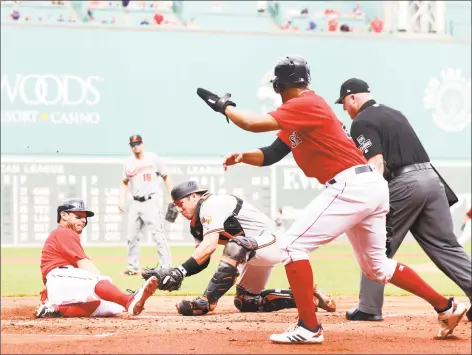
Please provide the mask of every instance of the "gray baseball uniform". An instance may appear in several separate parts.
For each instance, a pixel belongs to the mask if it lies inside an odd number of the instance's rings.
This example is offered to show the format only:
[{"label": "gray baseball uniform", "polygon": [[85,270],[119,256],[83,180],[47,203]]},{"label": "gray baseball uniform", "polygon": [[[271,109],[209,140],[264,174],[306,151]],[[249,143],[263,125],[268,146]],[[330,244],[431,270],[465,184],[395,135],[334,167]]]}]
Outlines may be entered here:
[{"label": "gray baseball uniform", "polygon": [[[241,209],[235,217],[240,224],[246,236],[253,237],[257,242],[260,248],[256,251],[256,255],[247,262],[238,266],[238,270],[241,276],[237,285],[254,294],[258,294],[262,292],[269,279],[271,273],[274,266],[280,262],[281,255],[279,241],[273,234],[275,231],[275,225],[269,218],[245,200]],[[234,196],[228,195],[212,195],[202,203],[199,215],[203,228],[203,234],[214,232],[223,232],[225,222],[233,213],[237,204],[237,200]],[[196,243],[199,244],[201,240],[196,239]]]},{"label": "gray baseball uniform", "polygon": [[142,231],[144,226],[147,226],[156,244],[159,257],[160,265],[164,267],[171,266],[171,256],[164,231],[163,222],[160,207],[158,203],[159,183],[159,178],[167,175],[167,168],[163,162],[155,153],[149,152],[143,152],[142,158],[138,159],[133,155],[125,160],[123,168],[123,181],[129,181],[128,187],[133,199],[129,207],[128,216],[128,267],[130,271],[139,271],[139,235]]}]

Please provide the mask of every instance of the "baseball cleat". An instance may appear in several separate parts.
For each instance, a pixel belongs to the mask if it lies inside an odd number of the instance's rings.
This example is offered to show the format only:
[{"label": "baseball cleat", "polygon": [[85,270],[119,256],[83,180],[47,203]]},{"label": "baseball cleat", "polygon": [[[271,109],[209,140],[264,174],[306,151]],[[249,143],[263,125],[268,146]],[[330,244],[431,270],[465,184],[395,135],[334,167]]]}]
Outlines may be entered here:
[{"label": "baseball cleat", "polygon": [[383,315],[379,315],[363,312],[356,308],[352,308],[346,312],[346,318],[347,320],[356,321],[382,321],[384,320],[382,316]]},{"label": "baseball cleat", "polygon": [[452,333],[455,328],[458,324],[464,315],[466,313],[467,309],[464,304],[460,303],[456,303],[452,297],[449,300],[451,305],[448,310],[444,311],[445,312],[438,313],[438,320],[440,324],[440,328],[438,332],[438,338],[445,338]]},{"label": "baseball cleat", "polygon": [[135,315],[139,315],[144,309],[144,305],[147,299],[153,295],[156,290],[158,285],[158,281],[156,277],[152,276],[146,281],[140,289],[136,292],[127,309],[128,313]]},{"label": "baseball cleat", "polygon": [[129,276],[139,276],[140,274],[140,272],[138,271],[128,270],[128,269],[124,271],[120,274],[122,275]]},{"label": "baseball cleat", "polygon": [[58,308],[50,304],[40,304],[36,309],[34,313],[34,318],[51,318],[62,317],[62,315]]},{"label": "baseball cleat", "polygon": [[270,340],[275,343],[281,343],[300,344],[304,343],[309,344],[321,344],[324,340],[323,329],[320,323],[313,331],[309,330],[303,326],[303,322],[299,321],[298,324],[291,325],[284,333],[278,334],[273,334],[270,336]]}]

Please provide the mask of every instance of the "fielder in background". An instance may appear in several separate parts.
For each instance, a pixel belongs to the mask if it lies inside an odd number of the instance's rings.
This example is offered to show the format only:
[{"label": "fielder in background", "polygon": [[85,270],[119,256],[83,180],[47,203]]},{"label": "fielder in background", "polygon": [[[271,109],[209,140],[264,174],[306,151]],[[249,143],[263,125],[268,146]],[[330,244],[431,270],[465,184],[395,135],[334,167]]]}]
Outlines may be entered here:
[{"label": "fielder in background", "polygon": [[[372,98],[369,86],[365,81],[352,77],[341,85],[340,95],[335,104],[341,104],[353,121],[351,127],[351,135],[358,148],[362,151],[368,163],[374,165],[378,173],[388,181],[390,208],[387,220],[387,257],[393,258],[409,231],[430,259],[445,275],[461,288],[468,298],[472,298],[471,259],[459,243],[455,234],[450,208],[458,199],[430,162],[429,157],[420,140],[405,116],[400,112],[389,107],[378,103]],[[357,321],[381,321],[385,286],[361,274],[360,304],[346,313],[346,319]],[[472,315],[470,310],[467,314],[469,320]]]},{"label": "fielder in background", "polygon": [[102,275],[98,269],[86,255],[80,241],[80,235],[87,224],[88,218],[94,216],[93,212],[86,209],[84,203],[81,199],[71,199],[63,202],[57,209],[57,217],[58,227],[50,233],[43,246],[41,260],[41,272],[45,288],[41,293],[41,302],[34,314],[36,318],[62,317],[108,317],[117,315],[125,311],[133,315],[138,315],[143,311],[145,302],[155,291],[157,287],[157,278],[149,278],[138,291],[132,294],[120,291],[111,281],[110,277]]},{"label": "fielder in background", "polygon": [[[472,228],[471,224],[472,216],[472,207],[465,215],[463,223],[461,227],[461,234],[458,239],[459,244],[463,246],[469,241],[471,240],[471,236]],[[472,314],[469,318],[469,320],[472,320]]]},{"label": "fielder in background", "polygon": [[124,213],[126,194],[129,188],[133,199],[128,210],[128,231],[127,235],[128,239],[127,258],[128,268],[121,274],[129,276],[139,275],[140,264],[139,251],[139,238],[143,233],[144,228],[146,226],[156,244],[160,267],[167,267],[171,265],[171,253],[166,238],[164,230],[164,225],[159,204],[158,196],[160,187],[158,179],[162,178],[169,194],[172,188],[172,184],[165,164],[155,153],[144,151],[142,137],[139,135],[134,135],[130,137],[129,142],[133,155],[126,159],[124,163],[122,181],[120,191],[120,196],[119,209]]},{"label": "fielder in background", "polygon": [[[235,283],[239,275],[242,275],[236,287],[236,294],[233,304],[242,312],[269,312],[296,307],[291,290],[271,289],[264,289],[268,281],[274,266],[278,264],[281,256],[279,240],[280,236],[274,234],[274,224],[270,219],[250,204],[236,196],[224,194],[218,195],[211,194],[205,189],[200,189],[195,181],[183,181],[175,186],[172,192],[172,197],[177,208],[184,217],[191,221],[190,230],[195,240],[196,250],[188,260],[176,268],[143,269],[143,279],[155,276],[159,279],[159,289],[169,291],[178,290],[184,278],[197,274],[206,268],[218,244],[225,245],[219,265],[202,297],[198,297],[193,300],[184,300],[177,305],[178,313],[187,316],[202,315],[214,310],[219,300]],[[315,285],[312,295],[314,309],[319,307],[333,313],[336,308],[335,301],[317,289]]]},{"label": "fielder in background", "polygon": [[269,146],[242,153],[230,153],[224,160],[224,166],[244,163],[256,166],[268,166],[279,161],[291,152],[297,164],[308,178],[315,178],[326,187],[302,212],[290,227],[283,241],[283,261],[290,286],[297,306],[299,318],[298,323],[290,326],[284,333],[271,335],[270,340],[279,343],[322,343],[324,339],[323,329],[314,310],[313,297],[313,275],[308,253],[332,241],[342,234],[346,234],[352,246],[356,258],[364,274],[371,279],[384,284],[391,283],[424,299],[436,310],[440,327],[438,336],[443,338],[451,334],[467,310],[464,304],[443,296],[433,289],[411,268],[386,256],[386,218],[389,208],[389,197],[388,184],[364,158],[335,114],[324,99],[308,88],[310,81],[310,70],[306,60],[298,56],[286,56],[278,62],[274,70],[273,89],[281,96],[283,103],[278,109],[267,114],[255,114],[238,109],[228,93],[220,97],[205,89],[198,88],[197,93],[213,110],[222,114],[240,128],[252,132],[278,131],[276,140]]}]

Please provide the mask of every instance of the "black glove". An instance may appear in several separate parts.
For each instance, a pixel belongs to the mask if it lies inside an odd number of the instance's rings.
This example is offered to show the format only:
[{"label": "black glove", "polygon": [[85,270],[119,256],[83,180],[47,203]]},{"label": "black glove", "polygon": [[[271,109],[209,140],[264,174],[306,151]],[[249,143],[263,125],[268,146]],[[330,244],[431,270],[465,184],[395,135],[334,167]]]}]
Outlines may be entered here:
[{"label": "black glove", "polygon": [[169,203],[165,218],[168,222],[173,223],[174,223],[179,213],[177,207],[173,204],[175,203]]},{"label": "black glove", "polygon": [[236,107],[236,104],[230,100],[231,94],[228,93],[220,97],[209,91],[202,88],[198,88],[197,91],[198,96],[203,100],[216,112],[223,114],[226,118],[229,124],[229,120],[225,113],[225,108],[229,105]]},{"label": "black glove", "polygon": [[178,268],[169,267],[165,268],[144,268],[142,271],[142,277],[146,280],[152,276],[155,276],[158,280],[158,289],[171,292],[171,291],[180,290],[184,275]]}]

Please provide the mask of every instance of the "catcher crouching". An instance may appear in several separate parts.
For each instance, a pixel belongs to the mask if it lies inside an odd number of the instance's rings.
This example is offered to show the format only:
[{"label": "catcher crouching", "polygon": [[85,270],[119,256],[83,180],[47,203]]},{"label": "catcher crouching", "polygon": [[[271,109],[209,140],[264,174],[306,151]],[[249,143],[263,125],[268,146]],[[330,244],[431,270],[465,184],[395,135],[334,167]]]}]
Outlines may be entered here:
[{"label": "catcher crouching", "polygon": [[[242,312],[270,312],[297,307],[290,289],[264,289],[275,265],[279,264],[281,256],[278,238],[274,233],[275,226],[271,220],[252,205],[236,196],[224,194],[215,195],[200,187],[193,181],[183,181],[174,187],[171,194],[178,211],[187,219],[191,221],[190,230],[195,240],[196,248],[191,257],[178,267],[156,268],[144,268],[142,274],[144,280],[154,276],[158,279],[158,289],[166,291],[179,290],[184,278],[197,274],[206,268],[218,244],[225,245],[220,262],[203,295],[192,300],[184,300],[176,305],[179,314],[186,316],[194,316],[203,315],[215,309],[219,300],[236,282],[240,275],[240,279],[236,287],[235,306]],[[315,285],[313,296],[313,306],[331,312],[336,310],[335,302],[331,297],[321,292]]]}]

